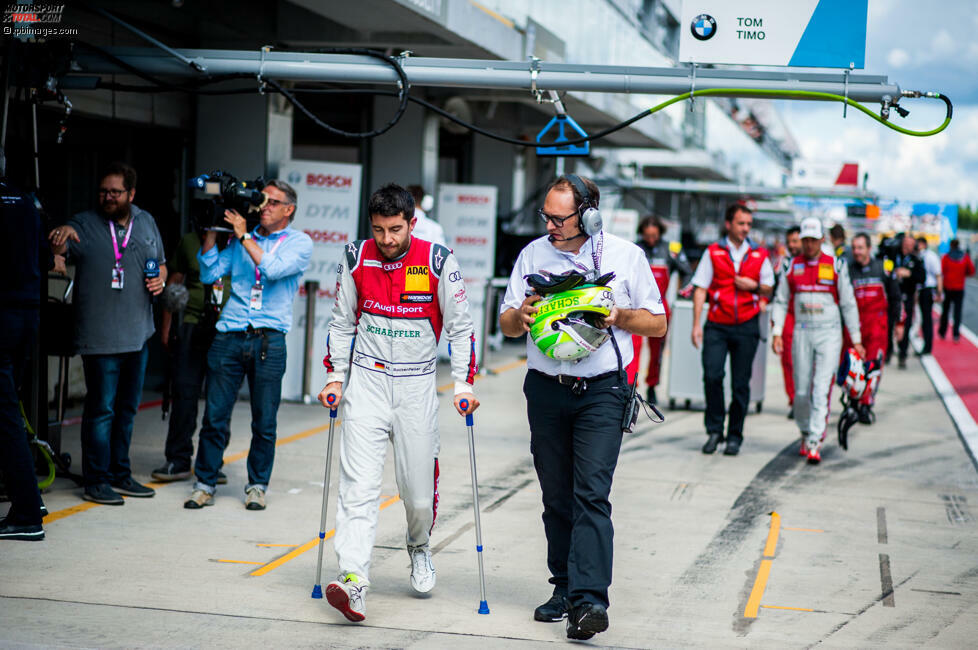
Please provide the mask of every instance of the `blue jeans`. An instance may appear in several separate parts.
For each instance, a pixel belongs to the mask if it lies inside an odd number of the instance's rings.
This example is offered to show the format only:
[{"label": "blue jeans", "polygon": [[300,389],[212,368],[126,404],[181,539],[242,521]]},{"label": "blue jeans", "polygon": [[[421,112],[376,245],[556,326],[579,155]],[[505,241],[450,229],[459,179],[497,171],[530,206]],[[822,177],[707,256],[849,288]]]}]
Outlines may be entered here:
[{"label": "blue jeans", "polygon": [[116,486],[131,477],[129,453],[134,421],[140,401],[148,356],[148,348],[145,342],[141,350],[129,353],[98,355],[82,355],[87,392],[85,400],[81,430],[83,476],[86,487],[106,483]]},{"label": "blue jeans", "polygon": [[281,397],[281,385],[286,365],[285,333],[267,330],[252,332],[218,332],[207,355],[207,393],[205,411],[199,438],[195,469],[198,487],[213,493],[218,471],[223,464],[223,453],[230,439],[230,416],[243,380],[247,377],[251,401],[252,423],[252,436],[247,463],[248,487],[257,486],[267,488],[272,470],[277,432],[277,413]]}]

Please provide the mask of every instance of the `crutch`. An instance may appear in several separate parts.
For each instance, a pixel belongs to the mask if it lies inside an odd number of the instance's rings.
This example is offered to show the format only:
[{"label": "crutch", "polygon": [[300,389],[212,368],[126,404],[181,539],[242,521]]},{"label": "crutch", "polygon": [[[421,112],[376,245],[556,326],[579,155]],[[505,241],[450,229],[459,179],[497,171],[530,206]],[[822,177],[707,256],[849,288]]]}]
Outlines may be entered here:
[{"label": "crutch", "polygon": [[332,456],[334,429],[338,409],[333,405],[336,400],[336,394],[329,393],[326,399],[330,407],[330,418],[327,447],[321,518],[319,537],[317,566],[315,582],[311,597],[319,600],[323,597],[321,584],[322,578],[322,570],[323,550],[327,517],[328,498],[330,481],[330,472]]},{"label": "crutch", "polygon": [[[483,551],[477,477],[473,427],[474,419],[472,413],[467,413],[465,417],[468,433],[468,438],[472,485],[476,537],[481,593],[481,598],[478,613],[486,615],[490,613],[486,597],[486,588],[483,561]],[[462,410],[467,410],[469,406],[468,399],[461,399],[459,405]]]}]

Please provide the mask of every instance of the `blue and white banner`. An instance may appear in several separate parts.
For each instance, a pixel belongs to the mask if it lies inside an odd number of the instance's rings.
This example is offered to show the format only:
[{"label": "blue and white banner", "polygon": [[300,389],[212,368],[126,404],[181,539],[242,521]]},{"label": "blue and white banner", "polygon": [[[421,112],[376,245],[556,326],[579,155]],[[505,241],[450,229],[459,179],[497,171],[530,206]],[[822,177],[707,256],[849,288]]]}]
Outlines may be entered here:
[{"label": "blue and white banner", "polygon": [[680,62],[707,63],[751,65],[843,68],[864,68],[868,0],[736,0],[683,0],[680,27]]}]

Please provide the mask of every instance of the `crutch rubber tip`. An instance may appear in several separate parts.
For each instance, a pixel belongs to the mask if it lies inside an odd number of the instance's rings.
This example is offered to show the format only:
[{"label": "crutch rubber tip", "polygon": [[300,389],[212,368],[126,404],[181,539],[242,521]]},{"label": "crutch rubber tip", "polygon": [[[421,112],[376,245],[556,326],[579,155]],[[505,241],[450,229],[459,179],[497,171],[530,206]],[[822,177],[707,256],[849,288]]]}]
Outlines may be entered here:
[{"label": "crutch rubber tip", "polygon": [[484,601],[480,601],[480,605],[479,608],[478,613],[484,615],[488,615],[490,612],[487,601],[482,600]]},{"label": "crutch rubber tip", "polygon": [[322,599],[323,595],[322,592],[321,585],[318,584],[314,586],[311,597],[315,599]]}]

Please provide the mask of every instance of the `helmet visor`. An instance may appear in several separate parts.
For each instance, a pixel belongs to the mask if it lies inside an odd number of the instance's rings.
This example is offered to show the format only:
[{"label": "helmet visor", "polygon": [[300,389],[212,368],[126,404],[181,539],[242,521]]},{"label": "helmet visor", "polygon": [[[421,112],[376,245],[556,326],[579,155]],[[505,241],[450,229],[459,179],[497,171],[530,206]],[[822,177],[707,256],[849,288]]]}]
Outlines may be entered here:
[{"label": "helmet visor", "polygon": [[581,318],[567,318],[560,321],[561,329],[568,332],[579,341],[582,342],[593,351],[596,350],[609,339],[609,334],[605,331],[592,326],[588,322]]}]

